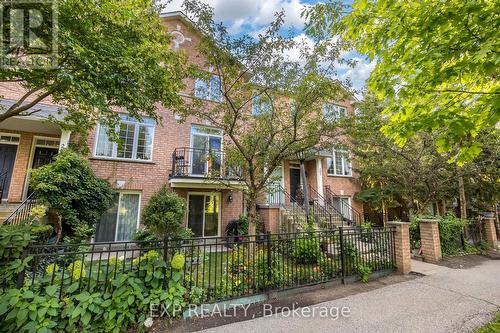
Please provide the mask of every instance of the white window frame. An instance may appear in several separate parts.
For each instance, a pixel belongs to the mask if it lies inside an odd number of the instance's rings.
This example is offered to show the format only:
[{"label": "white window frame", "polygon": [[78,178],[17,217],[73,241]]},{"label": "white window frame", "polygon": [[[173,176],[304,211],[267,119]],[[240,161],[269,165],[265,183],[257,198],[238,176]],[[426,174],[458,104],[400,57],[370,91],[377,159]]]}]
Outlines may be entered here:
[{"label": "white window frame", "polygon": [[[199,99],[212,101],[218,103],[222,102],[223,97],[222,96],[222,80],[220,76],[218,75],[212,74],[208,80],[206,80],[202,78],[196,78],[194,84],[194,97]],[[216,99],[214,95],[212,93],[212,79],[214,78],[219,78],[220,86],[220,99]],[[206,90],[202,95],[200,95],[197,88],[198,82],[202,82],[205,84]]]},{"label": "white window frame", "polygon": [[[100,131],[108,128],[99,124],[97,126],[95,136],[95,140],[93,152],[93,157],[97,159],[117,160],[124,161],[147,162],[152,162],[153,160],[154,147],[155,131],[155,126],[154,122],[148,123],[144,121],[140,122],[134,119],[127,116],[122,116],[119,124],[115,126],[115,131],[119,133],[121,124],[130,124],[134,125],[134,132],[132,152],[132,158],[117,157],[118,149],[118,143],[109,141],[112,145],[112,151],[111,156],[107,156],[97,155],[97,151]],[[147,127],[152,128],[151,153],[150,159],[137,159],[137,151],[139,132],[139,126],[143,126]]]},{"label": "white window frame", "polygon": [[[343,118],[347,116],[347,108],[343,106],[333,103],[325,103],[323,106],[323,113],[325,118],[332,120],[338,120]],[[343,112],[341,115],[341,110],[343,110]]]},{"label": "white window frame", "polygon": [[[119,195],[118,204],[118,208],[116,218],[115,234],[114,238],[115,242],[117,241],[118,231],[118,227],[120,216],[120,212],[123,194],[132,194],[137,195],[139,196],[138,205],[138,211],[136,227],[136,231],[139,230],[140,222],[141,211],[141,207],[142,193],[137,191],[118,191]],[[131,239],[132,240],[127,240],[129,241],[133,240]]]},{"label": "white window frame", "polygon": [[[327,175],[329,176],[344,177],[352,177],[352,164],[351,155],[349,151],[344,149],[334,149],[336,148],[332,149],[332,157],[330,158],[331,162],[333,165],[334,172],[332,174],[328,165],[328,159],[327,162]],[[348,164],[346,158],[342,158],[341,162],[342,168],[342,170],[337,170],[337,152],[347,154],[350,162]],[[349,174],[345,174],[345,171],[348,166],[349,168]]]},{"label": "white window frame", "polygon": [[4,137],[17,138],[17,141],[0,141],[0,144],[17,145],[21,144],[20,143],[21,138],[20,134],[9,133],[5,132],[0,132],[0,137]]},{"label": "white window frame", "polygon": [[[187,229],[189,226],[189,201],[190,203],[189,196],[192,195],[203,195],[205,196],[204,200],[204,204],[202,233],[203,233],[202,237],[205,238],[212,238],[219,237],[221,236],[222,222],[222,197],[221,192],[188,192],[187,197],[186,218],[185,225]],[[218,196],[219,209],[218,216],[218,228],[217,235],[215,236],[206,236],[204,235],[205,231],[205,204],[206,196],[209,196],[213,194],[217,196]]]}]

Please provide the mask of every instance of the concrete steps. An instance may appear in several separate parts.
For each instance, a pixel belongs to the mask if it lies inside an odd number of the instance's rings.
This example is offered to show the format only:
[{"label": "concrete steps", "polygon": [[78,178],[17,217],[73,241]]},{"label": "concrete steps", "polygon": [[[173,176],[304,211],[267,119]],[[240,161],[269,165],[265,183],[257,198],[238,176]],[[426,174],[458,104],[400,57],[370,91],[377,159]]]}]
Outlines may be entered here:
[{"label": "concrete steps", "polygon": [[19,207],[20,203],[1,203],[0,206],[0,224],[3,224],[6,219]]}]

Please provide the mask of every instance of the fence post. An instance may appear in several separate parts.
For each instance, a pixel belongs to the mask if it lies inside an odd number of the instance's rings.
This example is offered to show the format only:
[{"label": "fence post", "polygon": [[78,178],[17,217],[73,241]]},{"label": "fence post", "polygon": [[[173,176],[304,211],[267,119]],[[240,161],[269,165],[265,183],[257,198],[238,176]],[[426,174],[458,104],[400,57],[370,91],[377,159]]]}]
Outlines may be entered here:
[{"label": "fence post", "polygon": [[272,273],[271,254],[271,235],[269,231],[267,233],[266,231],[266,236],[267,256],[267,280],[269,288],[272,284],[271,283],[272,277]]},{"label": "fence post", "polygon": [[394,244],[395,262],[398,273],[403,274],[408,274],[411,270],[411,257],[410,250],[409,227],[410,223],[406,222],[388,222],[389,226],[395,227],[395,231],[392,236],[394,241],[393,244]]},{"label": "fence post", "polygon": [[163,249],[163,259],[165,263],[165,265],[163,268],[163,287],[165,291],[167,288],[167,267],[168,252],[169,238],[165,238],[164,240]]},{"label": "fence post", "polygon": [[343,231],[343,227],[339,227],[340,246],[341,265],[342,277],[342,283],[345,284],[345,261],[344,246]]},{"label": "fence post", "polygon": [[496,247],[497,245],[497,237],[495,225],[495,218],[491,217],[492,218],[486,217],[484,219],[485,236],[486,240],[492,247]]},{"label": "fence post", "polygon": [[420,231],[421,244],[424,260],[428,262],[435,263],[442,259],[441,245],[440,240],[440,236],[438,224],[439,221],[434,219],[420,219],[418,220]]}]

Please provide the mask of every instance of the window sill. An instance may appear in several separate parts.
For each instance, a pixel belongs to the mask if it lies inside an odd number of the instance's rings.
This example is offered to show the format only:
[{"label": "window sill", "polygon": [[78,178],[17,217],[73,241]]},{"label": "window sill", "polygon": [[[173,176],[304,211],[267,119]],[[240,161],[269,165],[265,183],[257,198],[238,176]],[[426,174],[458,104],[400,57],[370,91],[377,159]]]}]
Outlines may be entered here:
[{"label": "window sill", "polygon": [[144,164],[148,164],[152,165],[156,164],[155,162],[151,161],[140,160],[126,159],[117,158],[107,157],[100,157],[94,156],[88,159],[92,160],[101,161],[120,162],[131,163]]},{"label": "window sill", "polygon": [[339,175],[327,174],[328,177],[332,177],[347,178],[354,178],[354,176],[352,175]]}]

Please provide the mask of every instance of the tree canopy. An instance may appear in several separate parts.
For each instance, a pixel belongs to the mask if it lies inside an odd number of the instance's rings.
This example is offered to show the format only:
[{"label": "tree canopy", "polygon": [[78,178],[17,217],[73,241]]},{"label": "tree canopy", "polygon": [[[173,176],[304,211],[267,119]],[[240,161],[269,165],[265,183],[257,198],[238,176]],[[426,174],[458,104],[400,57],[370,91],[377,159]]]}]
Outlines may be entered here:
[{"label": "tree canopy", "polygon": [[377,63],[368,82],[368,89],[380,99],[385,101],[384,110],[392,118],[381,130],[401,146],[417,133],[425,131],[433,134],[439,152],[452,152],[451,159],[461,164],[479,155],[482,146],[477,137],[481,131],[492,128],[500,120],[500,85],[498,80],[500,59],[498,31],[500,27],[500,15],[498,3],[491,0],[452,1],[355,0],[350,8],[337,1],[332,1],[314,6],[305,15],[309,19],[308,33],[320,38],[337,40],[339,35],[348,49],[355,49]]},{"label": "tree canopy", "polygon": [[[157,120],[157,103],[172,108],[178,107],[182,101],[177,93],[183,86],[185,63],[181,55],[170,48],[170,36],[159,15],[159,9],[153,0],[109,0],[91,1],[68,0],[57,2],[58,22],[57,51],[55,55],[55,66],[35,67],[17,66],[0,68],[0,79],[2,83],[18,84],[25,91],[18,102],[8,107],[2,107],[0,114],[0,122],[13,116],[37,113],[38,109],[33,107],[38,103],[49,99],[67,109],[67,115],[63,125],[71,125],[75,128],[87,128],[94,125],[96,121],[107,122],[110,126],[118,121],[117,109],[124,109],[133,117],[147,116]],[[21,47],[14,51],[21,57],[29,52]]]}]

